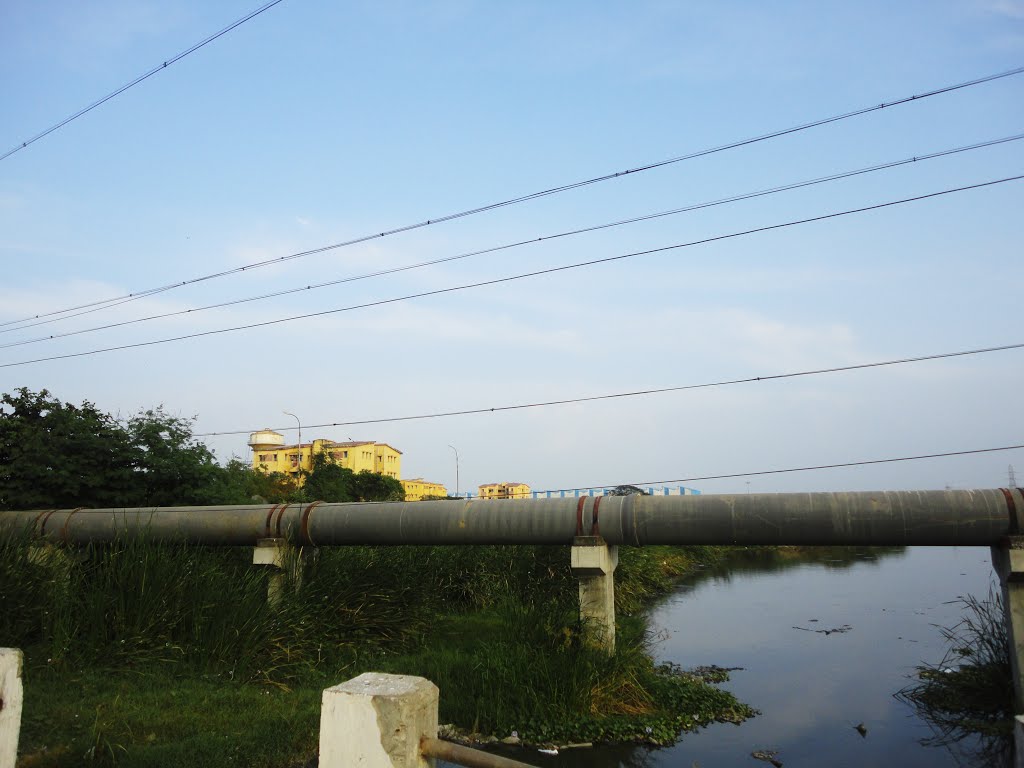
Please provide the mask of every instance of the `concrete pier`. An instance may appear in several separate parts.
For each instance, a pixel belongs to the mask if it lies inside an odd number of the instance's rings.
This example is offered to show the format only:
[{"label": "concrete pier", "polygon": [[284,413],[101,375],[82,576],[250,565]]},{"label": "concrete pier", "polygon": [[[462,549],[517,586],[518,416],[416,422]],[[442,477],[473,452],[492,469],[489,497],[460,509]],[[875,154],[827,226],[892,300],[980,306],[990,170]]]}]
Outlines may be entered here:
[{"label": "concrete pier", "polygon": [[0,768],[15,768],[20,731],[23,697],[22,673],[23,665],[23,656],[20,649],[0,648]]},{"label": "concrete pier", "polygon": [[587,642],[612,654],[615,648],[615,625],[614,572],[618,563],[618,548],[607,544],[600,536],[577,536],[571,548],[571,569],[578,581],[579,591],[580,615],[583,624]]},{"label": "concrete pier", "polygon": [[1015,713],[1024,715],[1024,680],[1021,675],[1024,671],[1024,537],[1012,536],[1005,543],[991,547],[993,566],[1001,585],[1005,617],[1005,623],[1010,649],[1010,661],[1014,685],[1015,701]]},{"label": "concrete pier", "polygon": [[253,565],[262,566],[268,569],[267,594],[268,604],[277,605],[284,596],[289,580],[296,590],[301,586],[306,563],[307,548],[293,546],[284,538],[259,539],[253,549]]}]

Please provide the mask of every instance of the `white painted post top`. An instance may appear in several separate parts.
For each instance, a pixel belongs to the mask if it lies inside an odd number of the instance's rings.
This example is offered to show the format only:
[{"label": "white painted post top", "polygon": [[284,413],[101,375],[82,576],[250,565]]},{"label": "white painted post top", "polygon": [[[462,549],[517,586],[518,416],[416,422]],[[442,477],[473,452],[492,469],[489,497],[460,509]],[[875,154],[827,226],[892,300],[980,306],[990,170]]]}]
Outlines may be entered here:
[{"label": "white painted post top", "polygon": [[363,768],[426,768],[429,764],[420,754],[420,739],[424,736],[437,737],[439,692],[437,686],[424,678],[376,673],[364,673],[356,678],[324,690],[322,700],[319,764],[321,768],[347,768],[354,765]]},{"label": "white painted post top", "polygon": [[23,656],[20,649],[0,648],[0,768],[15,768],[20,730],[23,695],[22,675],[23,663]]}]

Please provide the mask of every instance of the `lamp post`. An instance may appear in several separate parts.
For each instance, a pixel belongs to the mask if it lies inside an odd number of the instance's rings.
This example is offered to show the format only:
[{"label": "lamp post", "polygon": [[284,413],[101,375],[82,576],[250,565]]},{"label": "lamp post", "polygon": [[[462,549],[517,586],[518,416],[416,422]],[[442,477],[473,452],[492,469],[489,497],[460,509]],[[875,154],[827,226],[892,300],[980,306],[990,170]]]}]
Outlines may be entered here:
[{"label": "lamp post", "polygon": [[299,501],[302,502],[301,474],[302,452],[301,427],[301,422],[298,416],[290,412],[283,411],[284,414],[290,416],[296,420],[298,427],[297,463],[297,467],[296,480],[299,493]]},{"label": "lamp post", "polygon": [[459,455],[457,449],[453,446],[449,444],[448,447],[452,449],[455,454],[456,466],[456,496],[459,496]]}]

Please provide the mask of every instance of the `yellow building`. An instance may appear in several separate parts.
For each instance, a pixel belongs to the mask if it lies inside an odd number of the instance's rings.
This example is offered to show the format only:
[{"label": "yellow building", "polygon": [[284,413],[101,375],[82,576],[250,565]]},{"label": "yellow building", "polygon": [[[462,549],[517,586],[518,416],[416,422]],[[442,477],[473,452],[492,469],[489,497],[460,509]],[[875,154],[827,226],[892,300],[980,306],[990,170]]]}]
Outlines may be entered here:
[{"label": "yellow building", "polygon": [[425,496],[447,497],[447,489],[441,484],[423,480],[421,477],[407,480],[400,480],[405,490],[405,501],[419,501]]},{"label": "yellow building", "polygon": [[355,472],[366,470],[399,479],[401,472],[401,452],[388,444],[374,441],[356,441],[338,442],[325,439],[316,439],[309,443],[285,445],[283,435],[268,429],[250,433],[249,445],[253,452],[252,467],[268,472],[277,472],[293,476],[312,470],[313,458],[316,454],[324,453],[334,462]]},{"label": "yellow building", "polygon": [[508,483],[495,483],[478,486],[478,496],[482,499],[498,499],[529,498],[531,489],[527,484],[523,483],[510,482]]}]

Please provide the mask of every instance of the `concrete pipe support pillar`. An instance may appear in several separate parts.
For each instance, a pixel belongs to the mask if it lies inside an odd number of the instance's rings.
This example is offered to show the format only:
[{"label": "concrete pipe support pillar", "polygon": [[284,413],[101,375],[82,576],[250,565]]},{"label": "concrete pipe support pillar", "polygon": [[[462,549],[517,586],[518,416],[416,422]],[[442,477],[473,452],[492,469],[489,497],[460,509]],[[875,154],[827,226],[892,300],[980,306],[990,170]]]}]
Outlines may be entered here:
[{"label": "concrete pipe support pillar", "polygon": [[1007,634],[1010,647],[1010,658],[1015,694],[1015,712],[1024,715],[1024,632],[1024,537],[1012,536],[1005,543],[991,547],[993,566],[1001,584]]},{"label": "concrete pipe support pillar", "polygon": [[[991,547],[992,564],[1001,584],[1008,643],[1010,647],[1010,660],[1015,696],[1015,713],[1024,715],[1024,634],[1024,536],[1020,535],[1024,528],[1024,496],[1019,489],[1001,489],[1010,515],[1010,534]],[[1024,751],[1024,745],[1017,741],[1017,753]]]},{"label": "concrete pipe support pillar", "polygon": [[296,589],[301,586],[306,556],[305,548],[291,546],[286,539],[280,538],[259,539],[253,550],[253,564],[269,568],[267,589],[268,593],[267,600],[272,605],[277,605],[284,595],[289,578]]},{"label": "concrete pipe support pillar", "polygon": [[324,690],[322,698],[319,763],[320,768],[426,768],[431,764],[421,755],[420,744],[422,738],[436,739],[438,730],[439,690],[433,683],[421,677],[391,675],[378,673],[365,673],[344,683]]},{"label": "concrete pipe support pillar", "polygon": [[18,649],[0,648],[0,768],[15,768],[20,731],[23,696],[22,674],[23,660],[22,652]]},{"label": "concrete pipe support pillar", "polygon": [[609,545],[599,536],[576,536],[571,549],[571,569],[578,580],[579,588],[580,616],[583,623],[587,641],[611,654],[615,649],[615,627],[614,572],[618,562],[618,547]]}]

